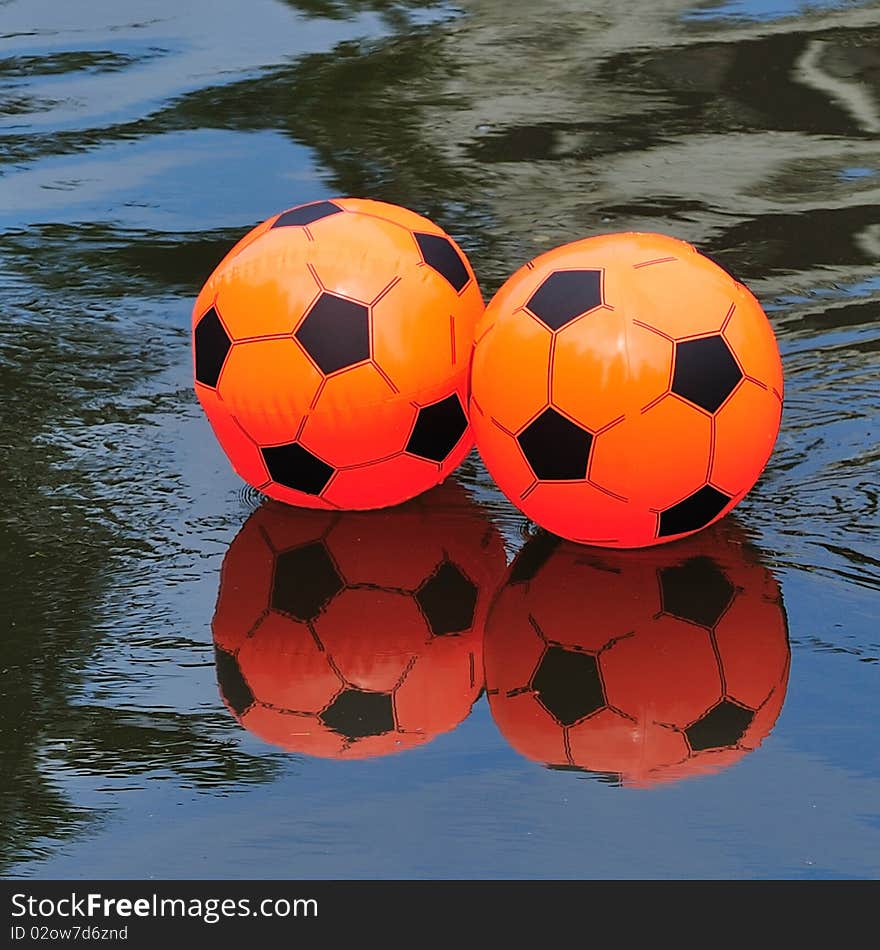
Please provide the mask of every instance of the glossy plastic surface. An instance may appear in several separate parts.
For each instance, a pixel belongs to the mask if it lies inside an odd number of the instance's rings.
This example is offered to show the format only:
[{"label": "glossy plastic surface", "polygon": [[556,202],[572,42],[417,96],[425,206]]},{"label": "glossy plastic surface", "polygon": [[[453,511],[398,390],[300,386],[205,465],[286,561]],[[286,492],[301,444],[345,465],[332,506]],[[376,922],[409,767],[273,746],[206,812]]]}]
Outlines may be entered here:
[{"label": "glossy plastic surface", "polygon": [[498,486],[534,522],[559,536],[585,544],[623,548],[649,546],[686,536],[725,516],[753,486],[768,462],[780,425],[783,390],[782,367],[773,329],[756,298],[722,269],[685,242],[658,234],[622,233],[589,238],[549,251],[517,271],[491,300],[478,326],[471,381],[471,420],[478,449]]},{"label": "glossy plastic surface", "polygon": [[365,199],[333,199],[293,208],[258,225],[227,253],[200,291],[192,313],[195,391],[220,443],[240,477],[267,496],[297,506],[331,509],[379,509],[407,500],[438,483],[457,467],[474,443],[467,419],[468,372],[476,322],[485,307],[472,269],[461,249],[435,223],[406,209]]}]

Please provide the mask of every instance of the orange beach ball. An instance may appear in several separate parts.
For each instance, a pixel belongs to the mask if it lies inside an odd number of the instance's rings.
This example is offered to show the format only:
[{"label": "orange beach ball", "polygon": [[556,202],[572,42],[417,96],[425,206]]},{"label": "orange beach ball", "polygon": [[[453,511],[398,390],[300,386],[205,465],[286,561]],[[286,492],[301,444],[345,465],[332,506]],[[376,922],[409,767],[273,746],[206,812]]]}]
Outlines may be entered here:
[{"label": "orange beach ball", "polygon": [[661,234],[617,233],[579,240],[537,257],[510,277],[490,302],[478,326],[471,376],[470,415],[477,446],[488,470],[506,496],[540,527],[569,540],[599,546],[630,548],[654,545],[684,537],[722,518],[750,491],[768,461],[780,427],[784,377],[774,332],[762,308],[750,291],[691,245]]},{"label": "orange beach ball", "polygon": [[192,313],[194,387],[199,400],[223,450],[241,479],[271,498],[300,507],[331,509],[379,509],[407,500],[439,483],[459,465],[474,443],[467,417],[468,372],[476,323],[485,306],[470,263],[456,243],[434,222],[407,209],[378,201],[334,198],[297,207],[267,219],[244,236],[216,267],[199,294]]}]

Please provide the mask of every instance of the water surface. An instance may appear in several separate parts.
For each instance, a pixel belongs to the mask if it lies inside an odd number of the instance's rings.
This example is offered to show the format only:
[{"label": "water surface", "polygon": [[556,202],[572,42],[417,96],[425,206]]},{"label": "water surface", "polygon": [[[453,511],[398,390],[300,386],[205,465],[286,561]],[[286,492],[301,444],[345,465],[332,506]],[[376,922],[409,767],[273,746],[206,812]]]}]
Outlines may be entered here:
[{"label": "water surface", "polygon": [[[0,665],[0,867],[15,878],[306,878],[875,878],[880,876],[880,749],[875,726],[878,679],[877,357],[880,304],[880,4],[873,2],[585,3],[464,0],[457,5],[372,2],[97,2],[65,6],[46,0],[6,0],[0,8],[0,325],[4,650]],[[480,685],[455,681],[448,720],[411,748],[385,748],[358,760],[284,751],[237,722],[224,702],[212,628],[224,556],[264,509],[226,464],[191,390],[189,318],[197,290],[228,247],[259,220],[296,203],[345,193],[400,203],[437,220],[469,253],[487,298],[524,261],[563,242],[602,231],[659,230],[691,241],[748,284],[765,306],[779,339],[786,376],[786,404],[777,448],[758,485],[696,556],[720,562],[741,595],[763,604],[777,691],[758,742],[714,766],[645,785],[610,769],[579,771],[576,754],[548,769],[501,728]],[[422,502],[447,538],[482,538],[488,546],[477,605],[500,585],[507,562],[543,572],[546,584],[583,586],[603,564],[573,564],[547,547],[498,493],[473,453],[442,496]],[[370,558],[407,566],[387,513],[358,532]],[[635,607],[641,574],[618,570]]]}]

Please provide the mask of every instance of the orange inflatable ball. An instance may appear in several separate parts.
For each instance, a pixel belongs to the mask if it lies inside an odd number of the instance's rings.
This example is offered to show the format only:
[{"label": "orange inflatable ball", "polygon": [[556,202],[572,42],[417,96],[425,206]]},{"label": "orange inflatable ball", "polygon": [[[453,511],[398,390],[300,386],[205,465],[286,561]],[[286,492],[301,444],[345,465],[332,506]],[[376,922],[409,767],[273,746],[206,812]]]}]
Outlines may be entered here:
[{"label": "orange inflatable ball", "polygon": [[467,417],[468,372],[476,323],[485,306],[469,262],[457,244],[433,222],[409,210],[378,201],[336,198],[290,209],[259,224],[228,253],[208,279],[195,302],[192,319],[195,391],[217,438],[238,475],[265,495],[292,505],[328,509],[372,509],[403,502],[440,482],[459,465],[474,443]]},{"label": "orange inflatable ball", "polygon": [[770,456],[779,429],[783,396],[783,371],[773,330],[755,296],[718,266],[684,242],[658,234],[622,233],[588,238],[543,254],[512,275],[490,302],[478,326],[472,371],[471,419],[477,446],[489,471],[507,497],[538,525],[566,539],[592,545],[627,548],[653,545],[684,537],[725,516],[754,485]]},{"label": "orange inflatable ball", "polygon": [[591,551],[543,532],[527,543],[513,563],[488,619],[484,651],[488,700],[494,720],[507,741],[523,756],[551,767],[592,772],[613,784],[644,787],[724,770],[758,747],[774,726],[785,700],[791,652],[780,591],[772,574],[724,523],[674,545],[636,551]]},{"label": "orange inflatable ball", "polygon": [[421,745],[463,722],[483,688],[482,642],[489,602],[504,577],[506,560],[501,536],[453,480],[406,504],[382,512],[356,513],[308,511],[268,501],[249,518],[225,554],[213,624],[217,677],[223,701],[242,726],[266,742],[291,752],[341,759],[381,756]]}]

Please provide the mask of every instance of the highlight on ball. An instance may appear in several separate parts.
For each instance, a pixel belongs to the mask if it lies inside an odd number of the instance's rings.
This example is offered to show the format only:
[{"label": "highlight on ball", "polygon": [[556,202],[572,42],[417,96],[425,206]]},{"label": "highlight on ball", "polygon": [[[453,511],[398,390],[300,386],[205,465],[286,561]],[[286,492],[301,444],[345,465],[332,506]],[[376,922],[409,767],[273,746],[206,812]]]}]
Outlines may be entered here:
[{"label": "highlight on ball", "polygon": [[531,261],[508,279],[489,303],[478,327],[472,367],[470,409],[476,444],[490,474],[507,497],[539,526],[567,539],[590,545],[627,548],[655,545],[687,536],[724,516],[748,493],[765,467],[779,432],[783,398],[782,367],[774,332],[757,299],[723,269],[685,242],[656,233],[617,233],[588,238],[555,249]]},{"label": "highlight on ball", "polygon": [[237,473],[250,485],[270,497],[297,506],[330,509],[379,509],[407,500],[439,483],[459,465],[474,443],[467,416],[468,375],[476,322],[485,306],[469,260],[453,239],[429,219],[396,205],[366,199],[336,198],[300,206],[269,218],[244,236],[217,266],[198,295],[192,314],[194,388],[219,442]]}]

